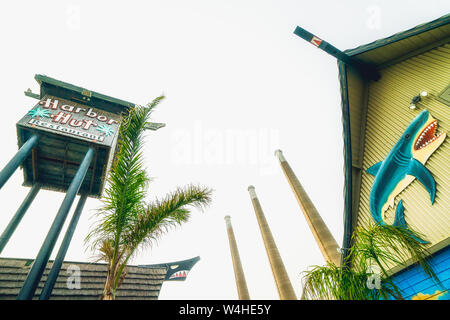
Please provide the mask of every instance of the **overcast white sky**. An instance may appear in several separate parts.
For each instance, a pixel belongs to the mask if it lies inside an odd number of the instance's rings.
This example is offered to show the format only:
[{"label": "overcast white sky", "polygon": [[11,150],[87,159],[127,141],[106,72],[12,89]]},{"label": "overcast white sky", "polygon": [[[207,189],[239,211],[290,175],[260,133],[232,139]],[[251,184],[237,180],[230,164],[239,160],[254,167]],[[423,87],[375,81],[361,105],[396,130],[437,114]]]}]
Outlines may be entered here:
[{"label": "overcast white sky", "polygon": [[[2,154],[0,158],[1,169],[18,149],[15,124],[37,101],[24,96],[23,91],[30,87],[36,93],[39,87],[33,76],[38,73],[122,99],[143,105],[162,93],[168,97],[153,114],[153,121],[167,123],[165,128],[149,133],[145,156],[150,175],[155,178],[148,198],[161,197],[178,186],[196,182],[214,189],[213,204],[204,212],[194,211],[190,222],[166,235],[154,248],[141,253],[131,264],[161,263],[202,256],[185,282],[164,282],[159,299],[238,299],[224,220],[225,215],[231,216],[251,299],[279,299],[247,189],[248,185],[254,185],[292,283],[299,298],[301,293],[300,274],[310,266],[324,262],[306,222],[273,153],[275,149],[281,149],[339,244],[343,234],[343,150],[339,87],[336,60],[293,34],[295,26],[301,26],[342,50],[358,46],[435,19],[450,12],[449,1],[233,1],[189,1],[146,1],[17,1],[3,4],[0,14],[2,121],[0,128]],[[63,193],[41,191],[3,252],[2,257],[35,258],[62,201]],[[22,184],[23,172],[17,171],[0,192],[0,233],[4,229],[28,191]],[[89,198],[66,257],[69,261],[89,261],[92,253],[86,251],[83,242],[100,201]],[[55,256],[70,218],[69,216],[51,258]]]}]

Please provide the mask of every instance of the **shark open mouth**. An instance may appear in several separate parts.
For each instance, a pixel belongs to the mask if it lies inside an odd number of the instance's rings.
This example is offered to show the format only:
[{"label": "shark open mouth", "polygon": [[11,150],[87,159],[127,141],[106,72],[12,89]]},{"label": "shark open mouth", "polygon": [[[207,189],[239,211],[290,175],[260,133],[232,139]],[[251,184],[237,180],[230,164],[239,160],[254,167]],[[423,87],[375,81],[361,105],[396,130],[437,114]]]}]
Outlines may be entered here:
[{"label": "shark open mouth", "polygon": [[437,120],[434,120],[425,128],[424,129],[418,137],[416,141],[414,146],[414,150],[419,150],[425,147],[431,143],[442,135],[442,131],[439,135],[436,135],[437,124]]},{"label": "shark open mouth", "polygon": [[179,271],[171,275],[169,279],[175,279],[182,278],[186,278],[189,271],[187,270],[182,270],[180,271]]}]

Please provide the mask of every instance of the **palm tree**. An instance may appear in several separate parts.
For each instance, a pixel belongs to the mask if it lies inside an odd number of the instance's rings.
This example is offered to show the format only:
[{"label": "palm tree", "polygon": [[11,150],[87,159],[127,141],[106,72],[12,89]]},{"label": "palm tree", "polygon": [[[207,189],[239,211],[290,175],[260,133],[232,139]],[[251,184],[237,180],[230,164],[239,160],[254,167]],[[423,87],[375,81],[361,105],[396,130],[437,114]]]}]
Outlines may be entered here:
[{"label": "palm tree", "polygon": [[183,188],[179,188],[162,199],[147,203],[145,199],[150,180],[143,165],[143,158],[144,134],[153,110],[165,96],[160,96],[145,106],[137,106],[130,108],[124,117],[119,132],[119,138],[117,152],[107,182],[107,186],[102,200],[103,204],[97,213],[98,220],[85,239],[86,243],[90,243],[91,250],[99,252],[97,261],[105,261],[107,265],[107,277],[104,288],[103,299],[108,300],[115,299],[117,290],[126,275],[126,265],[136,254],[140,250],[149,246],[172,227],[179,225],[189,220],[191,207],[204,208],[210,203],[212,190],[205,187],[190,185]]},{"label": "palm tree", "polygon": [[[417,237],[423,236],[404,228],[395,226],[369,225],[366,229],[361,227],[357,228],[352,235],[352,241],[353,245],[342,266],[337,266],[331,262],[324,266],[314,266],[311,270],[304,272],[303,283],[303,299],[360,300],[404,299],[401,289],[392,280],[388,271],[391,265],[400,265],[406,267],[408,262],[412,259],[420,264],[425,273],[437,283],[440,284],[439,280],[426,260],[429,253],[425,245],[417,241]],[[375,267],[379,270],[379,276],[378,288],[368,285],[371,279],[370,269]]]}]

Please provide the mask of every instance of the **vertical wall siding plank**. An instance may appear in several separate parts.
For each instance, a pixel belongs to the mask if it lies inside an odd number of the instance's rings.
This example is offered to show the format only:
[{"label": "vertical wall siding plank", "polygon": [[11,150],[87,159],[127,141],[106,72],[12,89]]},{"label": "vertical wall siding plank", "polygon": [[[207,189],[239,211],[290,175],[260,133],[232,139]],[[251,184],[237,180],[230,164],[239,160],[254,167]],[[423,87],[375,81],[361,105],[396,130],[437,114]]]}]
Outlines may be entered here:
[{"label": "vertical wall siding plank", "polygon": [[[438,120],[438,132],[445,131],[450,136],[450,107],[434,98],[450,83],[450,45],[449,43],[381,70],[381,77],[379,81],[370,83],[365,135],[364,155],[362,161],[362,177],[357,226],[365,226],[373,222],[369,208],[369,196],[374,178],[365,172],[367,168],[384,159],[411,121],[424,109],[428,109],[432,116]],[[416,179],[404,190],[397,196],[394,208],[389,208],[386,214],[387,223],[392,223],[398,201],[402,199],[405,206],[405,219],[411,228],[424,234],[429,241],[431,246],[443,241],[449,237],[450,229],[450,216],[449,212],[450,196],[450,144],[449,136],[427,161],[426,166],[436,180],[437,187],[435,204],[431,204],[427,191]],[[418,106],[415,110],[409,109],[409,104],[413,96],[417,95],[421,90],[426,90],[430,94]]]}]

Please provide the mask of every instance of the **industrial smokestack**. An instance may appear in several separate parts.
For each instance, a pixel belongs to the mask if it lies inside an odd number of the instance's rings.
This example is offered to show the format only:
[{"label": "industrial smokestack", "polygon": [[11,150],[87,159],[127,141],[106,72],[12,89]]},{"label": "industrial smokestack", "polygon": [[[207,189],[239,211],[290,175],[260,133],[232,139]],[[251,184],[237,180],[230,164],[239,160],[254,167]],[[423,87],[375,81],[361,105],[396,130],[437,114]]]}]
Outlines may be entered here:
[{"label": "industrial smokestack", "polygon": [[231,218],[227,215],[225,218],[228,237],[229,241],[230,249],[235,277],[239,300],[250,300],[250,298],[245,278],[242,266],[234,233],[231,223]]},{"label": "industrial smokestack", "polygon": [[277,288],[279,296],[281,300],[297,300],[295,293],[276,245],[273,237],[265,217],[253,186],[249,186],[248,189],[254,209],[268,257]]},{"label": "industrial smokestack", "polygon": [[281,150],[276,150],[275,154],[280,162],[283,171],[294,193],[317,243],[326,261],[331,262],[338,266],[341,264],[341,256],[338,251],[339,247],[336,241],[323,220],[309,197],[297,178],[289,164],[284,157]]}]

